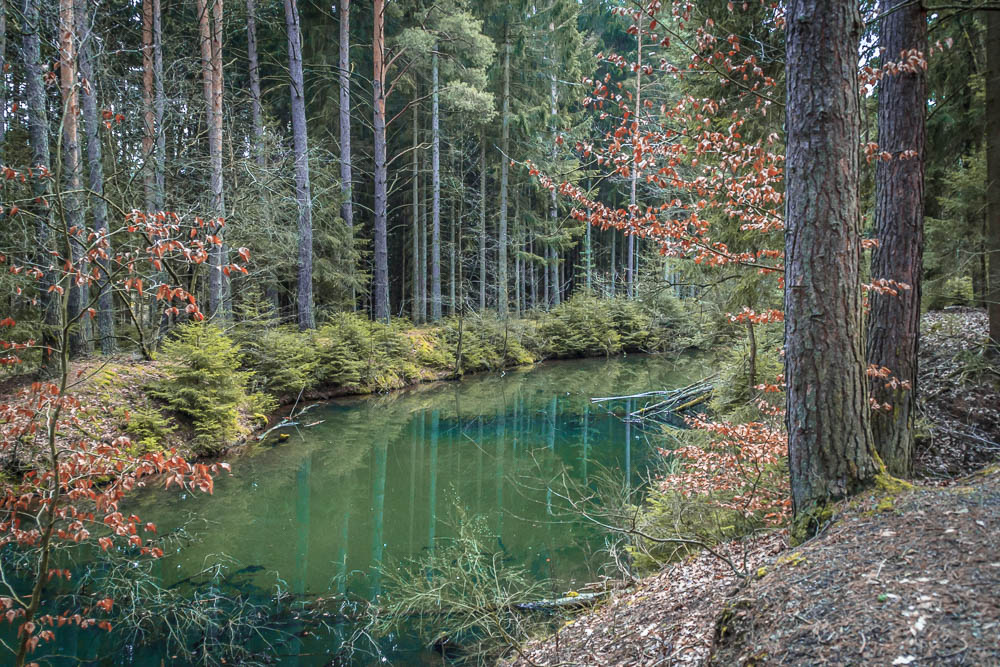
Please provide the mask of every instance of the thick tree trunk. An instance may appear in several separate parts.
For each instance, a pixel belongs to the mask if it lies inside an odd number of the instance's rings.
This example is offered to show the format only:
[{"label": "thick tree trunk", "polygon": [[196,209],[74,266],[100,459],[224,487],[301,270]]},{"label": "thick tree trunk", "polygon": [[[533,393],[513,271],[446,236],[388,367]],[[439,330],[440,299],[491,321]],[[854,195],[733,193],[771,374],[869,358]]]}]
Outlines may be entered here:
[{"label": "thick tree trunk", "polygon": [[[214,234],[221,237],[223,233],[221,225],[225,218],[225,204],[223,186],[222,157],[222,95],[223,91],[221,50],[222,46],[222,0],[197,0],[204,92],[208,133],[210,165],[210,207],[219,222]],[[209,318],[222,317],[223,279],[222,269],[223,259],[223,245],[213,245],[210,251],[209,284]]]},{"label": "thick tree trunk", "polygon": [[988,254],[988,290],[987,294],[989,334],[993,343],[1000,346],[1000,11],[986,11],[987,30],[986,45],[987,56],[986,93],[986,122],[987,144],[986,150],[987,172],[987,219],[986,250]]},{"label": "thick tree trunk", "polygon": [[422,323],[420,304],[421,297],[420,282],[421,253],[420,232],[420,206],[419,173],[419,105],[414,103],[413,108],[412,146],[412,253],[413,257],[412,268],[412,305],[411,310],[413,321],[418,324]]},{"label": "thick tree trunk", "polygon": [[[104,187],[103,161],[97,98],[97,87],[91,53],[91,41],[87,32],[89,24],[85,0],[77,0],[76,9],[77,33],[80,37],[79,66],[83,82],[81,87],[82,99],[82,113],[86,131],[89,197],[90,208],[92,212],[94,234],[100,236],[108,234],[107,205],[103,197]],[[106,257],[97,257],[99,270],[98,291],[97,324],[101,353],[105,355],[115,354],[118,348],[115,333],[113,302],[110,278],[110,260]],[[113,255],[110,245],[104,248],[108,257]]]},{"label": "thick tree trunk", "polygon": [[[80,169],[81,156],[78,127],[79,105],[77,82],[76,39],[76,26],[73,0],[59,0],[59,22],[60,86],[62,101],[62,140],[60,148],[62,155],[62,189],[60,196],[63,218],[61,222],[65,227],[69,247],[63,249],[72,260],[75,269],[80,267],[84,249],[79,239],[86,236],[83,211],[80,205],[79,192],[81,186]],[[76,322],[77,326],[69,338],[71,356],[78,356],[86,350],[85,328],[79,318],[89,299],[89,291],[86,286],[76,286],[73,280],[67,280],[65,287],[67,291],[67,322]]]},{"label": "thick tree trunk", "polygon": [[[919,335],[922,258],[924,237],[923,230],[926,85],[924,71],[915,73],[902,73],[881,78],[878,97],[878,140],[881,151],[889,152],[894,158],[889,161],[879,161],[876,170],[876,225],[879,244],[873,255],[871,275],[873,280],[887,279],[910,285],[896,295],[871,293],[868,337],[868,363],[889,368],[895,379],[909,383],[910,388],[887,389],[885,380],[874,378],[871,394],[880,404],[892,404],[892,410],[875,412],[871,418],[875,446],[890,473],[905,476],[911,472]],[[922,7],[903,0],[883,0],[880,10],[884,16],[880,28],[880,52],[885,60],[902,59],[901,52],[916,49],[926,54],[926,15]],[[914,158],[901,157],[905,151],[917,151]]]},{"label": "thick tree trunk", "polygon": [[486,259],[486,180],[485,133],[480,138],[480,157],[479,174],[480,178],[479,217],[479,245],[480,293],[479,297],[480,305],[480,312],[484,312],[486,307],[487,264]]},{"label": "thick tree trunk", "polygon": [[373,313],[376,320],[389,322],[388,258],[387,253],[387,181],[385,119],[384,22],[384,8],[385,0],[374,0],[373,62],[374,144],[375,181],[374,186],[374,257],[375,265],[374,278]]},{"label": "thick tree trunk", "polygon": [[313,310],[312,270],[313,248],[312,208],[308,154],[308,140],[305,109],[300,26],[297,0],[285,0],[284,5],[287,31],[295,170],[295,186],[298,209],[298,275],[297,279],[298,323],[300,331],[315,328],[315,318]]},{"label": "thick tree trunk", "polygon": [[[509,34],[505,34],[503,70],[502,119],[501,156],[500,203],[498,241],[497,280],[498,289],[497,298],[498,312],[501,318],[507,317],[508,308],[507,271],[508,219],[507,221],[508,203],[509,139],[510,111],[510,56],[511,46]],[[505,28],[505,33],[509,32],[509,28]]]},{"label": "thick tree trunk", "polygon": [[431,303],[432,307],[431,320],[435,322],[441,319],[442,315],[441,271],[440,188],[440,139],[439,116],[439,69],[438,56],[436,52],[432,56],[432,219],[431,295]]},{"label": "thick tree trunk", "polygon": [[797,514],[810,516],[817,507],[868,486],[877,470],[872,455],[868,392],[861,323],[860,259],[861,255],[858,198],[858,147],[860,139],[857,78],[858,52],[861,23],[857,3],[846,0],[792,0],[787,13],[786,43],[787,91],[787,185],[785,307],[785,353],[787,392],[787,424],[793,507]]}]

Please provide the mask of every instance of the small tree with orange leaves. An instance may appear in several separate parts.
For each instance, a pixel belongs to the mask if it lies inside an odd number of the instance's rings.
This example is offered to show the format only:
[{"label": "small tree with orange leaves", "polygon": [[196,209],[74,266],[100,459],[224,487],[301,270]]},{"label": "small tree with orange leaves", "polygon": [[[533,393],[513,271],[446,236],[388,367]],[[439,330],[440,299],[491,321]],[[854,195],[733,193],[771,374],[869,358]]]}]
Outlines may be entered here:
[{"label": "small tree with orange leaves", "polygon": [[[120,546],[155,559],[163,554],[153,541],[155,526],[118,509],[124,495],[154,479],[182,489],[212,493],[214,475],[229,465],[192,463],[173,451],[139,454],[126,437],[95,438],[87,427],[91,417],[73,391],[87,379],[72,371],[70,361],[71,339],[85,321],[95,316],[95,286],[108,285],[120,295],[137,330],[143,354],[152,355],[152,341],[142,336],[143,321],[172,316],[203,320],[196,298],[179,283],[183,267],[199,265],[209,257],[209,249],[222,243],[215,233],[222,221],[187,220],[170,212],[121,211],[119,226],[93,233],[70,223],[66,204],[75,194],[43,164],[22,171],[2,166],[5,181],[3,209],[9,219],[44,226],[50,245],[30,255],[0,256],[13,277],[14,293],[9,301],[23,312],[44,309],[48,311],[47,330],[41,341],[24,335],[11,315],[0,321],[9,334],[0,344],[4,352],[0,364],[16,368],[28,353],[41,354],[50,377],[33,383],[0,403],[0,457],[15,474],[0,479],[0,546],[14,545],[30,554],[29,590],[25,592],[4,575],[0,601],[5,620],[16,627],[17,645],[9,647],[16,665],[23,665],[40,642],[52,640],[57,629],[67,623],[110,630],[110,622],[100,616],[111,611],[114,600],[100,598],[76,613],[42,613],[47,584],[55,578],[70,577],[70,571],[53,567],[53,555],[58,546],[93,542],[105,550]],[[47,199],[33,196],[33,185],[52,193]],[[246,271],[242,265],[230,264],[224,271]],[[71,308],[74,291],[81,305]]]}]

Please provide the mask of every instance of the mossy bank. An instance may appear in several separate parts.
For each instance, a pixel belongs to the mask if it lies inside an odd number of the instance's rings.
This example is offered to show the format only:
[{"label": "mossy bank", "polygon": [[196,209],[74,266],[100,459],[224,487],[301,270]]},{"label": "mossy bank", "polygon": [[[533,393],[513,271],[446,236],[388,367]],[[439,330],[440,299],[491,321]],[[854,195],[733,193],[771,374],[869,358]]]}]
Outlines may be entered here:
[{"label": "mossy bank", "polygon": [[406,319],[387,324],[372,322],[361,314],[343,313],[334,315],[313,330],[303,331],[259,317],[243,320],[226,329],[212,324],[187,324],[175,330],[164,344],[148,378],[140,382],[141,394],[130,398],[127,410],[119,405],[120,428],[145,447],[175,446],[201,456],[213,456],[245,440],[250,433],[266,425],[269,417],[282,405],[337,396],[387,392],[424,382],[459,378],[466,374],[498,370],[559,358],[578,358],[674,350],[693,346],[694,327],[674,300],[660,300],[655,307],[621,299],[603,300],[580,295],[548,312],[533,313],[522,319],[501,319],[490,313],[447,318],[433,325],[415,326]]}]

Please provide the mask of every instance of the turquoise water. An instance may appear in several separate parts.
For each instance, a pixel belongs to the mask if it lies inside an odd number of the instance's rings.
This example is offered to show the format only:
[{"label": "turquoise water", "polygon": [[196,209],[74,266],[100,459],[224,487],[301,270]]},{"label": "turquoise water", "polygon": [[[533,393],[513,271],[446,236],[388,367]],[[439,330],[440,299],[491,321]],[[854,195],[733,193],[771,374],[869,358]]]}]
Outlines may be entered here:
[{"label": "turquoise water", "polygon": [[[159,585],[205,597],[205,591],[238,592],[273,610],[272,594],[281,592],[284,617],[274,635],[255,638],[255,648],[284,664],[315,665],[374,662],[378,659],[360,652],[349,659],[338,653],[353,624],[342,619],[325,627],[309,626],[290,610],[321,598],[341,600],[347,595],[368,599],[387,594],[384,569],[421,556],[443,538],[453,535],[458,507],[464,516],[485,515],[495,538],[495,551],[540,579],[550,580],[553,596],[597,577],[605,561],[603,533],[566,511],[562,496],[568,486],[578,491],[594,484],[595,477],[604,474],[639,485],[653,451],[644,433],[611,412],[640,407],[620,401],[593,405],[589,398],[684,386],[707,373],[697,359],[633,356],[622,358],[548,363],[529,369],[428,386],[378,397],[336,401],[309,409],[281,444],[256,446],[253,451],[232,461],[233,474],[218,479],[213,497],[149,488],[124,508],[156,523],[162,536],[183,529],[195,536],[176,545],[153,568]],[[98,642],[86,633],[74,633],[73,640],[60,638],[59,653],[108,664],[170,664],[164,644],[116,649],[111,637]],[[406,636],[380,641],[378,651],[391,664],[441,663],[441,656]],[[199,574],[211,564],[222,564],[212,573]]]}]

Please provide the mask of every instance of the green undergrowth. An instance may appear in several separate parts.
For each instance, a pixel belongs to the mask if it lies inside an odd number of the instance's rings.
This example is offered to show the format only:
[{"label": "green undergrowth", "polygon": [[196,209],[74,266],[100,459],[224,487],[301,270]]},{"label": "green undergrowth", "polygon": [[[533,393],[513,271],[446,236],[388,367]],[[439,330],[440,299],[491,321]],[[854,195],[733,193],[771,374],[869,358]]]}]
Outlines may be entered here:
[{"label": "green undergrowth", "polygon": [[166,447],[169,440],[191,433],[195,454],[212,455],[246,435],[262,414],[271,413],[279,403],[291,403],[305,396],[385,392],[418,383],[531,364],[545,359],[615,355],[625,352],[649,352],[687,347],[695,328],[672,298],[644,304],[618,299],[602,300],[586,295],[576,297],[547,312],[535,312],[522,319],[502,318],[491,312],[446,318],[432,325],[415,326],[404,318],[388,324],[373,322],[358,313],[341,313],[330,316],[314,330],[300,331],[294,326],[278,324],[262,312],[240,313],[241,319],[226,330],[211,324],[185,324],[172,332],[158,354],[162,376],[148,382],[143,403],[116,412],[119,428],[131,436],[138,450],[149,451]]},{"label": "green undergrowth", "polygon": [[389,391],[420,382],[525,365],[551,358],[575,358],[614,355],[626,352],[651,352],[685,346],[693,328],[677,304],[651,306],[621,299],[602,300],[586,295],[573,298],[548,312],[535,312],[522,319],[501,319],[493,312],[448,317],[435,324],[416,326],[406,319],[398,319],[389,324],[374,322],[356,313],[335,314],[313,331],[301,332],[291,325],[279,326],[270,322],[236,325],[230,335],[240,345],[242,366],[256,388],[284,400],[294,400],[300,393],[321,390],[339,390],[345,393],[369,393]]}]

